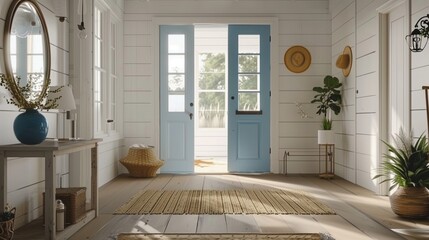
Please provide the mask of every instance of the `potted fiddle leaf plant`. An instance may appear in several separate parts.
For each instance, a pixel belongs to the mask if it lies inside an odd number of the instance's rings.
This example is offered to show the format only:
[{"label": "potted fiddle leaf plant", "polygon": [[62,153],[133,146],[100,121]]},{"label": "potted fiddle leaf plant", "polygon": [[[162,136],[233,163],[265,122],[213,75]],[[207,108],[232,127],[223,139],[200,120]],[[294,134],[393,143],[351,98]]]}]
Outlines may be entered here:
[{"label": "potted fiddle leaf plant", "polygon": [[341,106],[342,98],[340,89],[342,85],[337,77],[327,75],[324,79],[324,87],[314,87],[313,90],[317,93],[311,103],[317,103],[317,110],[316,114],[323,115],[322,130],[318,130],[318,144],[334,144],[334,135],[332,129],[332,112],[337,116],[341,111]]},{"label": "potted fiddle leaf plant", "polygon": [[373,177],[373,179],[384,178],[380,183],[388,182],[392,183],[389,190],[397,189],[389,198],[393,212],[399,216],[409,218],[425,218],[429,217],[429,193],[427,188],[429,188],[429,150],[426,136],[423,133],[413,144],[412,131],[407,133],[401,128],[399,133],[393,137],[394,145],[383,141],[387,148],[389,153],[384,155],[384,160],[382,163],[381,173]]}]

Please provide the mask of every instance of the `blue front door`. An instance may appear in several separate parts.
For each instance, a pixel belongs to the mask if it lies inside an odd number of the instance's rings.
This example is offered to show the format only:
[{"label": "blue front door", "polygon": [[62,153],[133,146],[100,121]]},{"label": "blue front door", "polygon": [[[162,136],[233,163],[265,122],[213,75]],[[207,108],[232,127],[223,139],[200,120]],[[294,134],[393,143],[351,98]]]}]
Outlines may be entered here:
[{"label": "blue front door", "polygon": [[228,36],[229,91],[228,108],[228,172],[270,172],[270,51],[270,26],[264,25],[229,25]]},{"label": "blue front door", "polygon": [[194,110],[193,106],[194,98],[194,26],[160,26],[160,113],[161,117],[160,130],[161,134],[160,149],[160,157],[165,163],[160,172],[188,173],[194,171]]}]

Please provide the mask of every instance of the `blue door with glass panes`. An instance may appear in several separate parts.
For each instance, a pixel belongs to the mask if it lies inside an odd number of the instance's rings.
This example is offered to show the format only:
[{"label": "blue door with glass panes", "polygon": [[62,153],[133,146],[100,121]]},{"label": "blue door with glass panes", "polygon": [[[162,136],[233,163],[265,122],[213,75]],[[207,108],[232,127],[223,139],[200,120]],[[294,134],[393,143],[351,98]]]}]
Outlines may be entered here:
[{"label": "blue door with glass panes", "polygon": [[270,26],[266,25],[229,25],[228,34],[228,59],[229,69],[228,80],[229,84],[228,113],[228,172],[270,172]]},{"label": "blue door with glass panes", "polygon": [[160,127],[161,138],[160,145],[160,157],[165,163],[160,172],[188,173],[194,171],[194,107],[194,26],[160,26],[160,115],[161,120]]}]

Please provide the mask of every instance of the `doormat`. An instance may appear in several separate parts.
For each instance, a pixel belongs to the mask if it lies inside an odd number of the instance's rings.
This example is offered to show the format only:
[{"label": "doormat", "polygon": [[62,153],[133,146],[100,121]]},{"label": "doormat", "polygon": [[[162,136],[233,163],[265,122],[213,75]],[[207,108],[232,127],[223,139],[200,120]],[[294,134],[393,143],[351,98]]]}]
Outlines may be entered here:
[{"label": "doormat", "polygon": [[168,214],[172,215],[189,214],[284,214],[307,215],[331,215],[336,213],[333,210],[324,204],[318,201],[305,192],[294,190],[276,190],[254,189],[241,189],[237,190],[170,190],[147,190],[140,192],[135,195],[126,203],[116,210],[115,214],[132,215],[157,214]]}]

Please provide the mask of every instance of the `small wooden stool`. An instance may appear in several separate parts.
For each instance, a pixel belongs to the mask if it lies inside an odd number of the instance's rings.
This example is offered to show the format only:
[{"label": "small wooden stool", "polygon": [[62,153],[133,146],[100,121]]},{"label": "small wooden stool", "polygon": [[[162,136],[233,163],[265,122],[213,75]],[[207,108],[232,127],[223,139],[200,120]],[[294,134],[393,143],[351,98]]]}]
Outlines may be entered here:
[{"label": "small wooden stool", "polygon": [[132,177],[155,177],[158,169],[164,164],[164,160],[159,160],[155,155],[153,151],[153,147],[130,146],[129,150],[128,155],[124,158],[120,160],[121,164],[126,167]]}]

